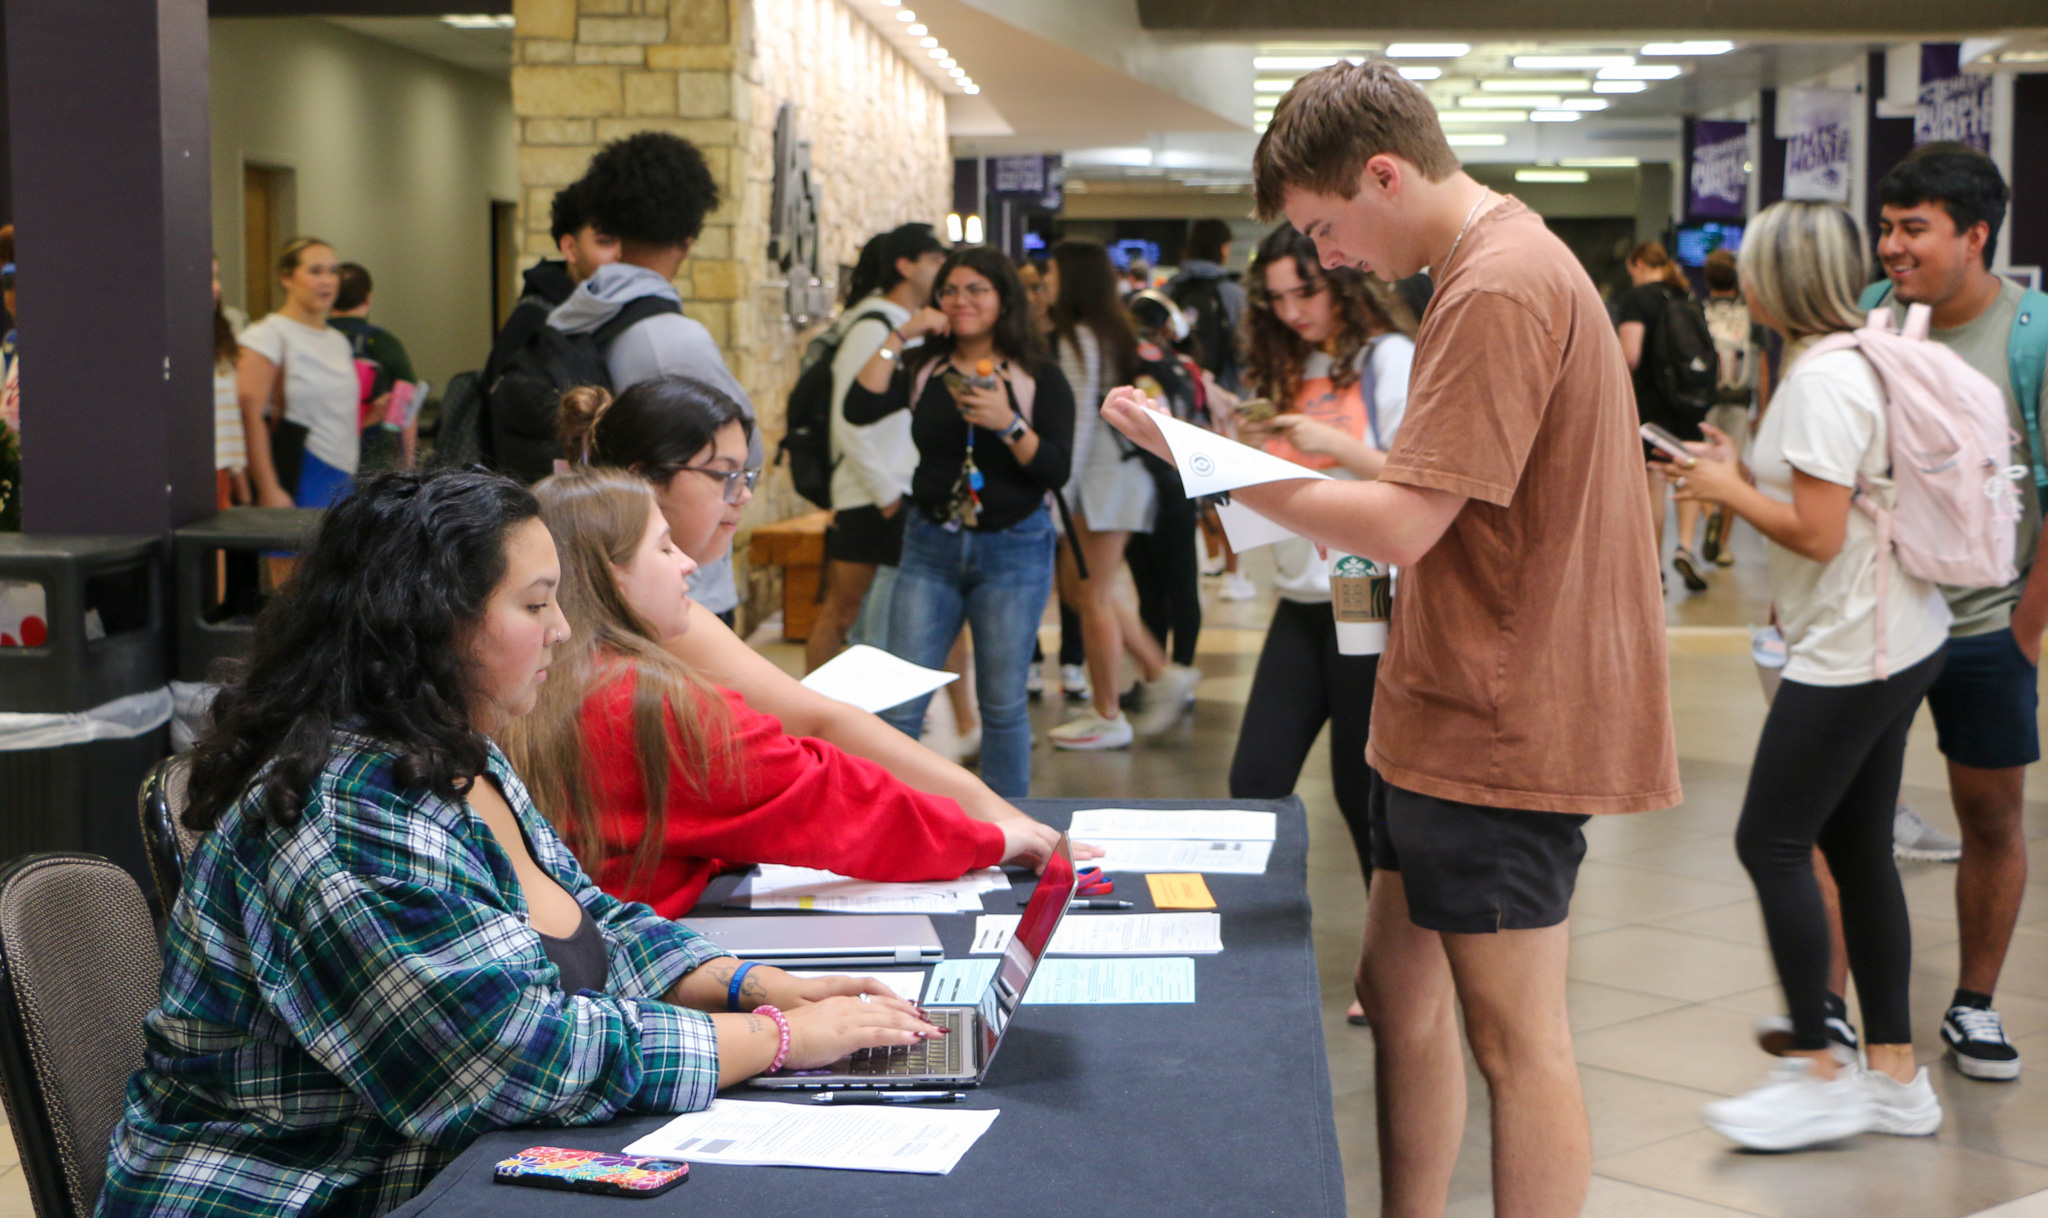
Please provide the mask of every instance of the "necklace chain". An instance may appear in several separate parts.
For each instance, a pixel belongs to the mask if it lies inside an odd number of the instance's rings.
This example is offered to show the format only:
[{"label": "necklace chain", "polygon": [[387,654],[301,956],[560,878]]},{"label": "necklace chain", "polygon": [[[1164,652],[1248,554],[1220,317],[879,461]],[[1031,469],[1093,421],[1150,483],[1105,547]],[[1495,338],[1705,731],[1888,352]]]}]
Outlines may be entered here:
[{"label": "necklace chain", "polygon": [[1487,200],[1492,192],[1488,187],[1475,203],[1465,219],[1436,276],[1440,279],[1447,271],[1479,209]]}]

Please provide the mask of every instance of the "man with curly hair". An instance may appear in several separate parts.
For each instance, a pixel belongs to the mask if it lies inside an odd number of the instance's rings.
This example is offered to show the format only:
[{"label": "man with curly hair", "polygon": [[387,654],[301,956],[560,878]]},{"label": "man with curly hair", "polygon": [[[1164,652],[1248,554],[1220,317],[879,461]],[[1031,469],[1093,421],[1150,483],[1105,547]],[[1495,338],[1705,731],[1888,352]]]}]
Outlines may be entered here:
[{"label": "man with curly hair", "polygon": [[[709,384],[737,401],[750,420],[755,416],[749,397],[726,365],[711,333],[702,323],[684,315],[673,282],[702,229],[705,216],[719,205],[720,190],[701,152],[691,142],[667,133],[642,132],[605,146],[597,153],[577,188],[585,222],[619,241],[619,261],[598,267],[549,317],[549,325],[568,334],[595,332],[630,307],[647,315],[618,333],[605,352],[614,393],[653,376],[680,375]],[[739,600],[729,555],[700,567],[690,580],[691,596],[729,623]],[[758,429],[753,429],[747,461],[749,469],[762,465],[763,451]]]}]

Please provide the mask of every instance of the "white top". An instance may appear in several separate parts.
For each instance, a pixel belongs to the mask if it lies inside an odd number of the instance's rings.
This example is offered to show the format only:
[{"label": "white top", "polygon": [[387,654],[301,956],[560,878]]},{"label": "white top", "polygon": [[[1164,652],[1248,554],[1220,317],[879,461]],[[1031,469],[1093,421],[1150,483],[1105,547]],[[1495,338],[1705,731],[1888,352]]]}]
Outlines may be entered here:
[{"label": "white top", "polygon": [[1097,432],[1101,424],[1100,407],[1102,399],[1100,343],[1093,329],[1077,324],[1070,339],[1062,337],[1055,340],[1055,357],[1076,402],[1074,432],[1070,448],[1070,474],[1062,492],[1071,509],[1078,499],[1084,474],[1088,471]]},{"label": "white top", "polygon": [[[1358,362],[1370,381],[1372,413],[1364,443],[1383,451],[1390,450],[1407,405],[1410,375],[1415,347],[1411,339],[1397,332],[1373,338],[1359,353]],[[1317,555],[1314,544],[1297,536],[1277,542],[1272,548],[1275,565],[1275,591],[1281,598],[1302,603],[1328,603],[1332,597],[1327,562]],[[1305,363],[1301,374],[1303,381],[1330,377],[1332,361],[1328,354],[1317,350]],[[1340,467],[1325,471],[1334,479],[1355,480],[1355,475]],[[1375,422],[1378,435],[1371,434]]]},{"label": "white top", "polygon": [[[1780,627],[1789,649],[1784,678],[1807,685],[1844,686],[1875,681],[1874,648],[1877,561],[1890,564],[1886,619],[1888,671],[1897,673],[1933,654],[1946,640],[1952,616],[1938,588],[1904,572],[1893,553],[1878,554],[1874,522],[1861,509],[1851,508],[1842,550],[1826,564],[1813,561],[1766,540],[1767,560]],[[1774,395],[1749,457],[1758,490],[1781,504],[1793,502],[1793,470],[1852,489],[1861,477],[1889,505],[1893,492],[1882,382],[1859,351],[1843,349],[1800,362],[1798,347],[1785,353],[1790,372]]]},{"label": "white top", "polygon": [[833,357],[830,441],[832,462],[831,500],[835,510],[868,506],[883,506],[908,494],[919,455],[911,436],[912,410],[897,411],[870,425],[853,425],[844,418],[844,401],[860,370],[884,344],[891,329],[909,322],[911,311],[883,297],[869,297],[846,310],[850,318],[862,312],[879,313],[886,317],[863,317],[848,326]]},{"label": "white top", "polygon": [[246,468],[247,464],[244,424],[239,406],[237,374],[232,364],[216,367],[214,378],[214,413],[216,464],[217,470],[238,470]]},{"label": "white top", "polygon": [[353,475],[359,466],[360,450],[358,426],[360,387],[349,339],[339,331],[326,326],[310,327],[273,312],[242,331],[238,338],[240,345],[264,357],[282,369],[284,418],[308,428],[305,450],[331,466]]}]

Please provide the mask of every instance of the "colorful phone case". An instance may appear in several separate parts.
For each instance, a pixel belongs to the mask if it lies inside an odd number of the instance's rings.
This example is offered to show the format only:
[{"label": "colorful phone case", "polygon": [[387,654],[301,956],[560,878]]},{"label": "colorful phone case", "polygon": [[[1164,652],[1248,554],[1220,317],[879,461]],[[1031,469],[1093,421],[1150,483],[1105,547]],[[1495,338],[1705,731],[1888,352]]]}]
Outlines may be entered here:
[{"label": "colorful phone case", "polygon": [[688,1180],[689,1165],[681,1161],[566,1148],[542,1146],[527,1149],[495,1165],[494,1180],[499,1183],[627,1197],[655,1197]]}]

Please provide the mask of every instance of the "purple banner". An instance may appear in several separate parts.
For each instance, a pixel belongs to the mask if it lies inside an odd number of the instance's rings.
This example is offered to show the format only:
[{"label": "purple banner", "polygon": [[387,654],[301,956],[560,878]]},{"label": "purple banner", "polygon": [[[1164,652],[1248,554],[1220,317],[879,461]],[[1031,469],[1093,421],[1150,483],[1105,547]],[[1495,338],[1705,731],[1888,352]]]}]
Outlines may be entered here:
[{"label": "purple banner", "polygon": [[1988,74],[1965,74],[1960,67],[1959,44],[1923,44],[1921,51],[1921,80],[1914,123],[1914,145],[1940,141],[1961,142],[1989,154],[1993,116],[1992,77]]},{"label": "purple banner", "polygon": [[1687,200],[1687,214],[1694,218],[1742,219],[1746,213],[1748,173],[1748,126],[1747,122],[1699,120],[1693,126],[1693,146]]}]

